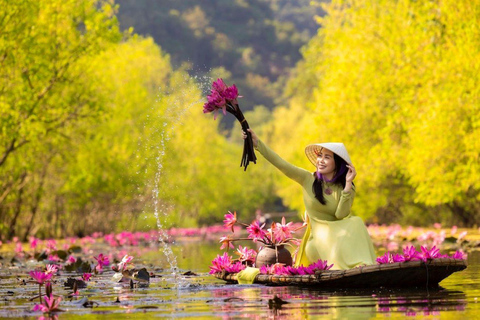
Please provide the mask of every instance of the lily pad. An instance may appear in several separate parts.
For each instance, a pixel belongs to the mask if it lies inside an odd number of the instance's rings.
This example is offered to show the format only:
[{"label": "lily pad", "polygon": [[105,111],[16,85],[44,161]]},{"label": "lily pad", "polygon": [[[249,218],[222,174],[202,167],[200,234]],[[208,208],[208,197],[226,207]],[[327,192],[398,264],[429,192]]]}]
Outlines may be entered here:
[{"label": "lily pad", "polygon": [[62,250],[55,250],[57,251],[53,251],[52,250],[51,255],[57,255],[60,259],[65,260],[67,258],[68,254],[66,251]]},{"label": "lily pad", "polygon": [[143,268],[137,271],[132,274],[132,278],[137,281],[145,282],[149,282],[150,280],[150,275],[146,269],[147,268]]},{"label": "lily pad", "polygon": [[85,282],[82,280],[71,278],[67,278],[67,282],[64,282],[64,286],[69,288],[72,289],[73,289],[76,284],[77,289],[78,288],[86,288],[87,286],[86,282]]}]

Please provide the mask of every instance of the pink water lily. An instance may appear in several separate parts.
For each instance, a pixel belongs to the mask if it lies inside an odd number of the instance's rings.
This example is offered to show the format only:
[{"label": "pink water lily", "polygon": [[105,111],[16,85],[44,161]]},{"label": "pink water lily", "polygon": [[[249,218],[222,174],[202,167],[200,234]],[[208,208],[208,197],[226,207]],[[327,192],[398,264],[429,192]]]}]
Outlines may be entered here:
[{"label": "pink water lily", "polygon": [[234,249],[234,245],[232,243],[232,239],[227,236],[223,237],[222,236],[219,242],[222,244],[220,248],[221,250],[225,248],[230,249],[228,248]]},{"label": "pink water lily", "polygon": [[47,248],[49,251],[53,251],[57,250],[57,246],[56,246],[57,244],[55,240],[52,239],[48,239],[50,240],[47,240],[46,244]]},{"label": "pink water lily", "polygon": [[218,109],[222,109],[225,116],[226,114],[226,103],[227,103],[224,97],[219,94],[218,92],[214,91],[213,90],[211,94],[207,96],[208,102],[209,104],[214,106]]},{"label": "pink water lily", "polygon": [[[38,310],[44,312],[44,313],[58,311],[58,307],[62,299],[63,298],[59,297],[55,298],[52,294],[52,296],[45,296],[44,298],[45,302],[41,305],[35,305],[34,309],[34,311]],[[38,309],[36,310],[35,309],[36,307]]]},{"label": "pink water lily", "polygon": [[227,86],[224,82],[222,78],[217,78],[217,80],[212,83],[212,91],[217,93],[222,94],[227,90]]},{"label": "pink water lily", "polygon": [[466,258],[466,254],[461,251],[456,251],[452,256],[453,259],[460,260],[465,260]]},{"label": "pink water lily", "polygon": [[29,239],[30,248],[33,250],[35,250],[37,248],[39,241],[39,239],[32,236]]},{"label": "pink water lily", "polygon": [[265,237],[266,233],[263,229],[265,225],[265,224],[260,225],[258,221],[256,221],[246,228],[249,234],[248,237],[249,238],[253,240],[253,242],[257,242],[259,239],[263,239]]},{"label": "pink water lily", "polygon": [[46,266],[46,270],[45,272],[50,274],[54,274],[57,273],[60,268],[58,265],[52,264],[47,264]]},{"label": "pink water lily", "polygon": [[392,260],[390,252],[387,251],[383,256],[377,257],[376,261],[378,265],[379,264],[387,264],[392,262]]},{"label": "pink water lily", "polygon": [[234,232],[234,226],[237,222],[237,215],[235,211],[233,214],[229,211],[228,210],[228,214],[225,214],[224,226],[227,228],[231,228],[231,231]]},{"label": "pink water lily", "polygon": [[414,246],[408,246],[403,249],[403,253],[404,261],[412,261],[421,259],[421,254],[416,250]]},{"label": "pink water lily", "polygon": [[425,247],[421,246],[421,258],[424,262],[425,260],[439,258],[440,254],[439,253],[439,249],[436,248],[436,246],[434,246],[430,249],[428,249]]},{"label": "pink water lily", "polygon": [[122,261],[118,264],[118,268],[119,272],[120,272],[124,271],[128,263],[130,263],[133,259],[134,258],[133,256],[125,255],[122,259]]},{"label": "pink water lily", "polygon": [[225,267],[225,271],[229,273],[237,273],[245,269],[246,267],[245,265],[240,262],[237,262]]},{"label": "pink water lily", "polygon": [[234,84],[226,89],[224,93],[224,96],[226,100],[230,101],[235,104],[237,104],[237,98],[239,97],[237,88]]},{"label": "pink water lily", "polygon": [[311,267],[315,270],[328,270],[332,268],[333,266],[333,264],[329,265],[328,264],[327,260],[323,260],[319,259],[318,261],[310,265],[309,267]]},{"label": "pink water lily", "polygon": [[83,273],[82,278],[82,280],[87,281],[89,281],[92,275],[91,273]]},{"label": "pink water lily", "polygon": [[293,222],[290,222],[286,223],[285,217],[282,217],[281,223],[275,223],[272,227],[272,229],[275,235],[275,239],[279,242],[282,242],[292,237],[292,233],[294,233]]},{"label": "pink water lily", "polygon": [[212,261],[212,266],[210,266],[210,270],[211,269],[209,273],[212,274],[216,273],[221,272],[227,267],[231,265],[232,263],[231,257],[229,256],[227,252],[223,252],[225,253],[222,255],[217,255],[217,257],[213,260]]},{"label": "pink water lily", "polygon": [[74,256],[70,255],[66,262],[68,263],[66,264],[74,264],[76,262],[76,258]]},{"label": "pink water lily", "polygon": [[257,252],[254,250],[247,247],[242,247],[240,244],[239,246],[236,253],[240,256],[239,258],[240,262],[249,262],[254,263],[257,255]]},{"label": "pink water lily", "polygon": [[109,258],[101,253],[96,257],[93,258],[96,260],[97,260],[97,265],[95,269],[99,272],[102,272],[104,266],[108,266],[110,263]]},{"label": "pink water lily", "polygon": [[36,271],[30,271],[29,274],[37,283],[41,285],[48,281],[52,279],[53,274],[35,270]]}]

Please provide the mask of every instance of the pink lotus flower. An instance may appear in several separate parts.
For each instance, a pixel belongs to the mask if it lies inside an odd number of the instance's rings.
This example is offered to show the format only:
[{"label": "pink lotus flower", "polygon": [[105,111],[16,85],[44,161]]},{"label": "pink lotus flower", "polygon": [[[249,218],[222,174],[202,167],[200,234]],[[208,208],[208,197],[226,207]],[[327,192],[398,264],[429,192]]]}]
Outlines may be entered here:
[{"label": "pink lotus flower", "polygon": [[322,261],[320,258],[317,262],[311,264],[309,267],[312,267],[314,271],[317,270],[328,270],[332,268],[333,266],[333,264],[329,265],[328,264],[327,260]]},{"label": "pink lotus flower", "polygon": [[224,95],[225,99],[230,101],[235,104],[237,104],[237,98],[239,97],[237,88],[234,84],[226,89],[224,93]]},{"label": "pink lotus flower", "polygon": [[467,257],[467,255],[461,251],[456,251],[452,256],[453,259],[460,260],[465,260]]},{"label": "pink lotus flower", "polygon": [[224,82],[222,78],[218,78],[217,80],[212,83],[212,92],[216,92],[220,94],[224,93],[225,90],[227,90],[227,86]]},{"label": "pink lotus flower", "polygon": [[91,273],[83,273],[82,278],[82,280],[87,281],[89,281],[92,275]]},{"label": "pink lotus flower", "polygon": [[391,258],[393,263],[398,262],[404,262],[405,260],[405,259],[402,255],[398,254],[392,254]]},{"label": "pink lotus flower", "polygon": [[263,239],[264,238],[266,234],[264,230],[263,229],[265,225],[266,224],[263,224],[260,226],[258,221],[256,221],[246,228],[249,234],[248,238],[252,239],[254,243],[255,241],[256,243],[259,239]]},{"label": "pink lotus flower", "polygon": [[387,264],[392,262],[393,260],[389,252],[387,251],[383,256],[377,257],[376,261],[378,265],[379,264]]},{"label": "pink lotus flower", "polygon": [[49,251],[53,251],[57,250],[56,243],[56,241],[52,239],[48,239],[50,240],[47,240],[46,246]]},{"label": "pink lotus flower", "polygon": [[221,250],[225,248],[227,248],[227,252],[229,248],[234,249],[234,245],[232,243],[232,239],[231,239],[227,236],[223,236],[225,237],[221,237],[219,242],[222,244],[220,248]]},{"label": "pink lotus flower", "polygon": [[286,217],[282,217],[281,223],[275,223],[274,227],[272,227],[277,242],[282,242],[292,237],[291,233],[294,233],[294,230],[292,226],[293,222],[286,223],[285,218]]},{"label": "pink lotus flower", "polygon": [[466,234],[467,236],[467,231],[464,231],[460,233],[458,237],[457,242],[461,242],[462,239],[465,238]]},{"label": "pink lotus flower", "polygon": [[403,253],[404,261],[409,261],[420,260],[421,258],[421,254],[417,251],[416,251],[415,247],[411,246],[410,246],[403,249]]},{"label": "pink lotus flower", "polygon": [[239,258],[240,262],[245,262],[250,261],[248,262],[254,263],[256,258],[257,252],[254,250],[247,247],[242,247],[240,244],[239,246],[236,253],[240,256]]},{"label": "pink lotus flower", "polygon": [[452,236],[456,233],[458,228],[456,227],[458,226],[452,226],[451,230],[451,234]]},{"label": "pink lotus flower", "polygon": [[48,255],[48,259],[47,257],[48,260],[58,262],[62,260],[62,259],[59,258],[58,255],[54,254],[55,255]]},{"label": "pink lotus flower", "polygon": [[23,249],[21,242],[17,242],[15,248],[15,253],[21,255],[22,255]]},{"label": "pink lotus flower", "polygon": [[48,281],[52,278],[53,274],[49,273],[47,273],[35,270],[36,271],[30,271],[29,274],[37,283],[41,285]]},{"label": "pink lotus flower", "polygon": [[229,273],[237,273],[246,268],[246,266],[240,262],[237,262],[228,266],[226,266],[224,270]]},{"label": "pink lotus flower", "polygon": [[46,267],[46,272],[44,273],[51,274],[52,274],[52,275],[58,272],[59,268],[59,266],[54,264],[47,264]]},{"label": "pink lotus flower", "polygon": [[45,300],[44,305],[44,313],[49,312],[57,311],[58,309],[58,307],[62,299],[61,297],[55,298],[53,296],[45,296],[44,299]]},{"label": "pink lotus flower", "polygon": [[101,253],[96,257],[93,258],[96,260],[99,265],[106,266],[110,264],[109,258]]},{"label": "pink lotus flower", "polygon": [[284,265],[280,263],[276,263],[268,266],[264,265],[265,266],[260,267],[260,273],[263,274],[274,274],[287,275],[289,274],[285,266]]},{"label": "pink lotus flower", "polygon": [[122,260],[118,265],[118,269],[120,272],[124,271],[128,263],[130,263],[133,259],[134,258],[133,256],[125,255],[122,259]]},{"label": "pink lotus flower", "polygon": [[232,263],[231,257],[226,253],[228,252],[224,252],[223,256],[217,255],[217,257],[213,260],[212,261],[212,266],[210,266],[210,270],[211,269],[209,273],[212,274],[216,273],[221,272],[231,265]]},{"label": "pink lotus flower", "polygon": [[66,262],[68,263],[66,264],[74,264],[76,262],[76,258],[74,256],[70,255]]},{"label": "pink lotus flower", "polygon": [[424,261],[431,259],[439,258],[439,249],[436,248],[436,246],[434,246],[430,249],[428,249],[425,247],[421,246],[421,251],[422,251],[421,255],[421,259]]},{"label": "pink lotus flower", "polygon": [[235,211],[233,214],[229,211],[228,210],[228,214],[225,214],[224,226],[227,228],[231,228],[231,231],[234,232],[234,226],[237,222],[237,215]]},{"label": "pink lotus flower", "polygon": [[219,93],[215,91],[212,91],[210,95],[207,96],[208,102],[212,105],[213,105],[218,109],[222,108],[225,116],[226,114],[226,101],[224,97]]}]

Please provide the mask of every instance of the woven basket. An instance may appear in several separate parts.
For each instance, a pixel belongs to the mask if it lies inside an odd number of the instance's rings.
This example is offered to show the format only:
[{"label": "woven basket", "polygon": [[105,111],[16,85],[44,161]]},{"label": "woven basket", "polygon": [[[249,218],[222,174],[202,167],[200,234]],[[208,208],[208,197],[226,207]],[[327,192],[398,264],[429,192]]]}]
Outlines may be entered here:
[{"label": "woven basket", "polygon": [[[328,270],[319,272],[313,275],[270,275],[258,274],[253,283],[272,285],[276,285],[313,286],[321,288],[361,288],[384,287],[404,287],[437,286],[441,281],[455,272],[465,269],[467,266],[466,260],[459,260],[448,258],[443,258],[424,261],[413,261],[365,266],[346,270]],[[236,274],[215,273],[215,277],[231,283],[237,283]]]}]

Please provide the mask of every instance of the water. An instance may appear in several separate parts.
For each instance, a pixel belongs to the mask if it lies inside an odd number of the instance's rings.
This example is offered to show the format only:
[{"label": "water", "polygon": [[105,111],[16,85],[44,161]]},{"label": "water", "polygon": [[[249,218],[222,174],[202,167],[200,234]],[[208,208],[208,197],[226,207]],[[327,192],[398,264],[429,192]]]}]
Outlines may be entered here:
[{"label": "water", "polygon": [[[173,209],[173,205],[166,204],[164,195],[160,194],[162,178],[165,173],[164,163],[164,159],[167,154],[167,141],[169,141],[174,133],[177,125],[181,124],[181,120],[184,115],[192,106],[200,104],[202,101],[195,101],[185,104],[185,101],[191,101],[189,94],[192,94],[187,90],[178,90],[174,88],[167,88],[158,90],[162,93],[157,96],[156,105],[152,108],[151,112],[153,116],[148,118],[147,126],[151,126],[157,134],[153,135],[160,140],[150,141],[146,141],[146,145],[150,145],[156,152],[155,161],[156,166],[155,178],[153,184],[152,200],[153,204],[153,210],[159,232],[159,236],[158,240],[169,265],[173,277],[177,280],[177,260],[169,245],[169,238],[165,228],[165,221],[168,215]],[[204,94],[211,83],[211,78],[196,76],[191,77],[185,74],[180,86],[185,85],[186,88],[193,78],[202,94],[202,100],[204,100]],[[159,117],[157,108],[162,106],[166,107],[165,114]],[[181,288],[184,284],[179,278],[175,283]],[[157,123],[163,124],[159,128]],[[176,94],[171,94],[170,89]]]},{"label": "water", "polygon": [[[176,276],[168,270],[169,265],[164,256],[158,253],[158,249],[122,248],[138,255],[134,260],[136,267],[144,266],[155,275],[152,279],[148,288],[130,288],[128,283],[116,283],[111,280],[113,272],[109,271],[93,278],[86,289],[80,289],[80,297],[75,299],[65,299],[70,291],[61,285],[69,274],[63,272],[55,278],[54,293],[64,297],[60,308],[65,311],[58,314],[59,319],[95,319],[101,316],[104,319],[145,319],[158,318],[181,319],[185,318],[206,319],[235,319],[239,318],[260,319],[270,318],[281,319],[394,319],[417,318],[438,319],[475,319],[480,309],[478,299],[480,295],[480,251],[470,252],[468,259],[468,269],[455,273],[441,283],[441,289],[418,288],[414,289],[328,290],[291,287],[271,287],[260,285],[230,285],[207,274],[210,261],[219,253],[217,243],[191,239],[171,246],[172,253],[177,257],[178,271]],[[27,272],[33,269],[34,265],[10,266],[7,259],[2,259],[0,271],[0,291],[1,303],[0,318],[13,318],[36,319],[42,314],[30,312],[34,303],[28,300],[38,292],[38,285],[31,283],[23,284],[22,279],[28,280]],[[92,308],[84,308],[78,303],[84,297],[99,304]],[[180,279],[184,284],[180,289],[174,284]],[[196,272],[191,276],[182,275],[187,271]],[[274,301],[287,302],[283,304]]]}]

